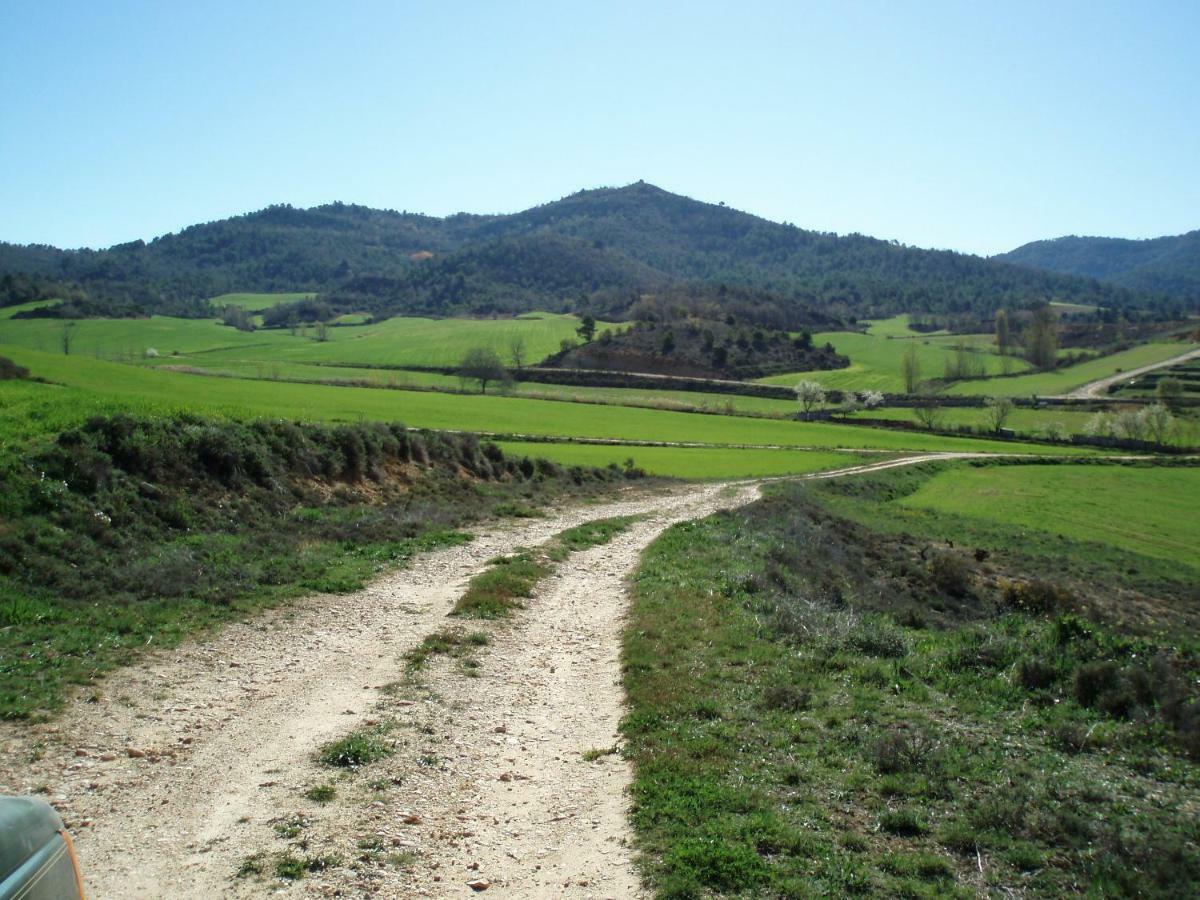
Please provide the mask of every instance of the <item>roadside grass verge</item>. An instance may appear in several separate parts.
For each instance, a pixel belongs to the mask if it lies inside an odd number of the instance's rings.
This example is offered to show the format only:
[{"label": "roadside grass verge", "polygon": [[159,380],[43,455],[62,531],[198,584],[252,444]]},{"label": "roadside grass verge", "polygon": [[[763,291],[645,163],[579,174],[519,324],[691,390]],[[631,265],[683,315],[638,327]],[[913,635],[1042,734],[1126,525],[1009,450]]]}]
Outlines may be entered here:
[{"label": "roadside grass verge", "polygon": [[481,619],[503,618],[522,605],[521,601],[531,596],[538,582],[552,573],[557,563],[566,559],[570,554],[607,543],[642,517],[638,516],[623,516],[595,520],[564,530],[538,547],[491,560],[489,568],[473,577],[452,610],[452,615]]},{"label": "roadside grass verge", "polygon": [[[871,527],[890,518],[890,508],[859,496],[860,524],[832,513],[822,503],[834,496],[817,486],[781,484],[757,504],[671,528],[650,546],[635,577],[632,616],[624,641],[623,666],[630,707],[621,729],[635,770],[632,817],[642,873],[660,897],[865,895],[918,897],[975,896],[989,893],[1194,896],[1200,888],[1200,705],[1195,684],[1200,672],[1195,635],[1178,629],[1171,639],[1140,638],[1090,618],[1044,556],[1004,558],[1003,549],[982,544],[931,547],[927,540]],[[1007,525],[1011,543],[1022,541],[1022,529]],[[1071,544],[1053,548],[1058,557],[1074,551]],[[993,553],[979,564],[975,549]]]}]

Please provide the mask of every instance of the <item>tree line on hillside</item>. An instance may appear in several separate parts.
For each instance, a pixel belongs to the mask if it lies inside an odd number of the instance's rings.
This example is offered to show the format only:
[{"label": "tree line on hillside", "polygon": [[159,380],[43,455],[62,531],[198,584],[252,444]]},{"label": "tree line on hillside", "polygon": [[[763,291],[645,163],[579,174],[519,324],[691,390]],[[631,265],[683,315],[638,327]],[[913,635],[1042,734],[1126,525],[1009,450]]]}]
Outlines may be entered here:
[{"label": "tree line on hillside", "polygon": [[1136,308],[1157,316],[1177,315],[1192,306],[1175,298],[947,251],[924,250],[856,234],[836,235],[768,221],[724,206],[702,203],[642,184],[587,191],[513,215],[432,217],[337,203],[305,210],[282,206],[189,228],[148,242],[136,241],[99,251],[0,244],[0,272],[47,279],[77,288],[92,300],[133,304],[147,312],[200,312],[204,298],[232,291],[319,291],[333,309],[376,314],[497,315],[539,307],[555,310],[606,311],[623,317],[642,296],[725,286],[740,293],[728,301],[763,306],[763,326],[818,311],[833,318],[878,317],[916,309],[947,315],[991,316],[998,308],[1028,307],[1053,299],[1113,308]]}]

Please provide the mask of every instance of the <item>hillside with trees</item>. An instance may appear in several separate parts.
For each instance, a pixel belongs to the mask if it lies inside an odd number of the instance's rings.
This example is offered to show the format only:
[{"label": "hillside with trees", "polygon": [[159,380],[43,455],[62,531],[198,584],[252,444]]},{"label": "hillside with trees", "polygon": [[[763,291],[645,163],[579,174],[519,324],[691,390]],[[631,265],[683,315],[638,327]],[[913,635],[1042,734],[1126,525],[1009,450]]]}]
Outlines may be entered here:
[{"label": "hillside with trees", "polygon": [[1193,304],[1200,303],[1200,229],[1181,235],[1142,240],[1070,236],[1030,243],[994,258],[1032,268],[1095,279],[1139,291],[1152,292],[1185,299]]},{"label": "hillside with trees", "polygon": [[726,321],[687,318],[659,321],[640,320],[620,332],[606,331],[593,341],[584,332],[590,319],[586,317],[580,331],[586,342],[581,344],[566,343],[562,351],[544,362],[548,366],[721,379],[753,379],[778,373],[843,368],[849,365],[849,360],[828,343],[815,347],[811,334],[806,331],[793,336],[786,332],[739,325],[731,315]]},{"label": "hillside with trees", "polygon": [[1187,305],[1162,295],[954,252],[925,250],[857,234],[837,235],[774,222],[720,205],[702,203],[641,182],[623,187],[589,190],[512,215],[454,215],[443,218],[336,203],[309,209],[275,206],[250,214],[190,227],[145,243],[139,240],[98,251],[0,244],[0,273],[75,285],[94,301],[138,306],[146,311],[201,314],[204,298],[231,291],[310,291],[324,293],[334,308],[377,314],[493,315],[533,309],[596,311],[622,315],[646,293],[723,287],[755,293],[754,302],[784,312],[793,327],[818,314],[835,317],[884,316],[903,311],[989,315],[999,308],[1027,307],[1049,300],[1177,313]]}]

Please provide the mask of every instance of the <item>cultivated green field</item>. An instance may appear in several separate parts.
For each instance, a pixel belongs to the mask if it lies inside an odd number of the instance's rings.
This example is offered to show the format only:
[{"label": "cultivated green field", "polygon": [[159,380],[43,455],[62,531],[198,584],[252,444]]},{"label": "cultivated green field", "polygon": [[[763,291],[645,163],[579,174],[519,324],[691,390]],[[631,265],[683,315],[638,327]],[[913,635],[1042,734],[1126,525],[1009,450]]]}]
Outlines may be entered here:
[{"label": "cultivated green field", "polygon": [[904,384],[901,374],[901,360],[909,347],[917,347],[922,379],[942,377],[948,360],[954,357],[954,345],[961,340],[978,352],[971,357],[981,359],[988,374],[1002,373],[1006,364],[1013,373],[1030,368],[1023,360],[1011,357],[1006,360],[994,353],[990,335],[921,335],[907,330],[907,315],[873,323],[866,334],[854,332],[826,332],[812,335],[815,344],[832,343],[839,353],[850,356],[851,365],[845,369],[777,375],[762,379],[764,383],[792,385],[801,380],[814,380],[829,389],[862,391],[869,390],[897,393],[903,392]]},{"label": "cultivated green field", "polygon": [[[711,415],[516,398],[386,390],[205,377],[105,362],[85,357],[48,354],[0,345],[0,353],[31,369],[35,375],[78,389],[88,402],[131,404],[140,407],[191,410],[204,414],[298,419],[312,421],[401,421],[411,426],[519,435],[554,436],[729,445],[900,450],[963,450],[1020,452],[1021,444],[910,433],[897,433],[847,425]],[[1058,455],[1083,453],[1075,448],[1028,446],[1026,451]]]},{"label": "cultivated green field", "polygon": [[685,448],[571,443],[523,442],[503,442],[498,443],[507,455],[543,457],[565,465],[596,466],[621,465],[630,458],[649,474],[692,479],[722,479],[799,474],[847,467],[888,458],[887,454],[871,454],[867,457],[847,452],[713,448]]},{"label": "cultivated green field", "polygon": [[[473,382],[465,386],[459,376],[411,370],[399,370],[330,364],[271,361],[230,361],[207,354],[182,359],[174,358],[159,361],[159,368],[242,378],[306,382],[349,382],[365,386],[408,389],[477,390]],[[795,414],[798,408],[796,400],[753,397],[730,394],[639,388],[619,388],[560,385],[550,383],[517,381],[503,392],[508,396],[620,405],[649,406],[665,409],[695,409],[721,412],[734,411],[784,417]],[[489,393],[496,394],[498,389],[489,386]]]},{"label": "cultivated green field", "polygon": [[210,298],[210,302],[217,306],[240,306],[249,311],[255,312],[267,309],[280,304],[294,302],[315,297],[315,293],[308,292],[284,293],[254,293],[236,292],[223,294]]},{"label": "cultivated green field", "polygon": [[[377,324],[329,328],[327,341],[317,341],[312,329],[302,329],[294,336],[286,328],[243,332],[213,320],[186,319],[158,316],[142,319],[87,319],[72,326],[72,353],[128,362],[149,361],[146,351],[153,350],[160,362],[201,353],[211,356],[210,365],[220,362],[326,362],[384,366],[457,366],[468,349],[490,346],[507,362],[514,338],[524,340],[527,364],[533,364],[559,349],[562,340],[575,338],[578,321],[573,315],[531,314],[520,318],[491,320],[395,318]],[[0,343],[50,352],[59,352],[64,325],[61,320],[0,320]]]},{"label": "cultivated green field", "polygon": [[1200,569],[1200,518],[1195,514],[1200,495],[1200,468],[1156,468],[1032,465],[952,469],[934,477],[901,502],[906,506],[949,513],[1029,528],[1048,536],[1057,535],[1109,545]]},{"label": "cultivated green field", "polygon": [[[178,354],[203,353],[220,349],[254,347],[254,354],[270,356],[276,346],[293,339],[286,331],[242,332],[213,320],[153,316],[140,319],[90,319],[74,322],[70,327],[72,355],[133,362],[148,362],[147,351],[153,351],[163,358]],[[65,322],[54,319],[0,320],[0,343],[53,353],[60,353]]]},{"label": "cultivated green field", "polygon": [[[1052,407],[1039,409],[1018,407],[1013,409],[1005,426],[1021,435],[1042,436],[1049,427],[1059,425],[1066,434],[1084,434],[1089,421],[1095,416],[1094,412]],[[967,426],[985,433],[990,427],[987,418],[987,409],[980,407],[947,407],[942,410],[942,426],[949,428]],[[1200,423],[1195,417],[1183,415],[1176,417],[1176,431],[1170,442],[1179,446],[1193,446],[1200,442]],[[893,407],[855,413],[855,418],[894,421],[917,422],[912,409]]]},{"label": "cultivated green field", "polygon": [[963,381],[950,386],[946,393],[964,395],[1015,396],[1056,395],[1066,393],[1090,382],[1142,366],[1159,362],[1195,348],[1196,344],[1171,342],[1142,344],[1121,352],[1086,361],[1076,365],[1050,372],[1032,373],[1011,378]]},{"label": "cultivated green field", "polygon": [[59,301],[48,299],[3,307],[0,307],[0,320],[6,319],[10,319],[19,313],[35,309],[54,304]]}]

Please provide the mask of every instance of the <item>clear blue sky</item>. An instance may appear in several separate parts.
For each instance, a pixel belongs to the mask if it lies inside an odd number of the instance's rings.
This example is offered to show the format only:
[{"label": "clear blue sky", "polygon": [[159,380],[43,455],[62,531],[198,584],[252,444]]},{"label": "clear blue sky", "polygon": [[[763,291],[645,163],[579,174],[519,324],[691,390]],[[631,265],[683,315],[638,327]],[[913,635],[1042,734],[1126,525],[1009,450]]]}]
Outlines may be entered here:
[{"label": "clear blue sky", "polygon": [[1142,237],[1200,229],[1200,2],[755,2],[338,2],[5,2],[0,11],[0,240],[100,247],[282,202],[305,206],[336,200],[431,213],[514,211],[588,187],[647,180],[673,191],[811,228],[872,234],[913,244],[992,254],[1034,239],[1071,233]]}]

